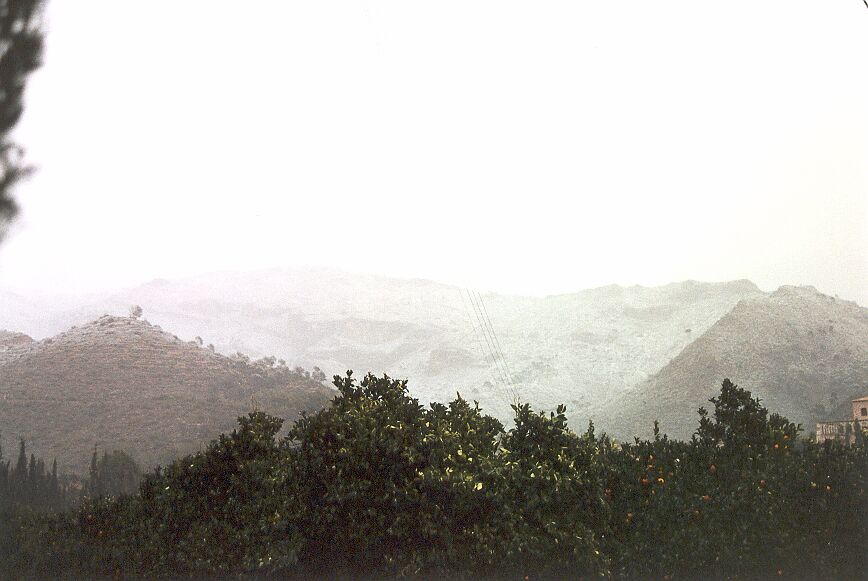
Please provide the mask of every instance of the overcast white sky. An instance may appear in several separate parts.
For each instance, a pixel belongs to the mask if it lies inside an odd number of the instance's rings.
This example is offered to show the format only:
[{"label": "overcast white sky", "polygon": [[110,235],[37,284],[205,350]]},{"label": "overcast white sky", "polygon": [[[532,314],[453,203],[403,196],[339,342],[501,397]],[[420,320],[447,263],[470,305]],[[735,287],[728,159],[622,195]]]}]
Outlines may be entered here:
[{"label": "overcast white sky", "polygon": [[45,65],[29,82],[24,116],[16,134],[39,173],[16,191],[23,212],[0,251],[0,286],[21,291],[91,291],[215,270],[315,264],[401,276],[417,276],[506,292],[549,294],[614,283],[655,285],[683,279],[714,280],[749,278],[767,290],[782,284],[809,284],[868,306],[868,11],[860,0],[783,0],[567,2],[297,2],[133,1],[52,0],[48,8]]}]

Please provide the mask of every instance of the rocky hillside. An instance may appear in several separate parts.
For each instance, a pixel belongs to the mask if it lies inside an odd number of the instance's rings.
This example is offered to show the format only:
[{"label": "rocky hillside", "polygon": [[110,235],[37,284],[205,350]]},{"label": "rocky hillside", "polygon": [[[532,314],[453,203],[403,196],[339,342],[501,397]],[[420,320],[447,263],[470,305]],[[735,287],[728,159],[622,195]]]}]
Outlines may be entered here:
[{"label": "rocky hillside", "polygon": [[868,310],[852,302],[839,300],[819,293],[811,287],[785,287],[769,295],[742,301],[656,374],[617,401],[611,403],[599,416],[598,423],[619,437],[650,434],[654,419],[659,419],[662,431],[677,437],[689,437],[696,427],[698,407],[713,408],[707,401],[718,392],[721,381],[726,377],[760,397],[767,407],[803,424],[809,434],[817,420],[848,418],[850,399],[868,394]]},{"label": "rocky hillside", "polygon": [[55,457],[65,468],[80,472],[86,469],[93,447],[126,449],[146,467],[191,451],[218,434],[233,428],[236,417],[255,406],[290,420],[301,411],[321,408],[333,394],[333,389],[270,358],[254,361],[241,356],[229,357],[213,352],[196,341],[183,341],[147,322],[128,317],[104,316],[95,321],[37,342],[22,334],[0,333],[0,428],[7,451],[18,436],[27,439],[29,449],[48,460]]},{"label": "rocky hillside", "polygon": [[[507,386],[491,356],[472,303],[462,288],[421,280],[406,280],[320,269],[298,269],[214,274],[173,281],[158,280],[123,293],[70,309],[46,309],[31,327],[15,327],[34,336],[48,328],[65,328],[103,312],[126,313],[132,303],[141,305],[147,318],[186,338],[207,337],[221,353],[240,351],[259,357],[270,353],[309,368],[317,364],[329,376],[353,369],[360,374],[369,371],[409,378],[411,393],[423,400],[450,400],[458,390],[465,397],[478,400],[486,411],[508,421],[513,393],[537,407],[551,408],[566,402],[571,417],[582,423],[607,401],[648,378],[743,299],[764,295],[750,282],[704,283],[688,281],[653,288],[611,286],[544,298],[483,293],[484,308],[494,330],[515,385]],[[0,304],[0,327],[4,326],[4,308]]]},{"label": "rocky hillside", "polygon": [[28,335],[21,333],[8,331],[0,329],[0,353],[10,350],[15,347],[33,342],[33,339]]}]

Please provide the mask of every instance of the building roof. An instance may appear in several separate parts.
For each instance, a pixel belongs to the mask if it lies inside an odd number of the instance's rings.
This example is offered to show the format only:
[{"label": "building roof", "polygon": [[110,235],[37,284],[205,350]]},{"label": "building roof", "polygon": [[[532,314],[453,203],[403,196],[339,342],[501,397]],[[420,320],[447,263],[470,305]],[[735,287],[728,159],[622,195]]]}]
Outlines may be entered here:
[{"label": "building roof", "polygon": [[859,402],[868,401],[868,396],[862,396],[864,397],[857,398],[851,401],[854,402]]}]

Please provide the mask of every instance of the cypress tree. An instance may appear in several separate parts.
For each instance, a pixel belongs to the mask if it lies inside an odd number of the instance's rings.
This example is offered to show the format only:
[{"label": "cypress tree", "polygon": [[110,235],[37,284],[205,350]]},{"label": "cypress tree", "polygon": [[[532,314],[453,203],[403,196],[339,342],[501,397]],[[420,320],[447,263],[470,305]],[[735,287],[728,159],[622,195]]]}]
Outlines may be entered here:
[{"label": "cypress tree", "polygon": [[47,479],[44,462],[42,458],[38,458],[36,462],[36,466],[33,490],[32,492],[34,501],[34,503],[44,507],[47,503]]},{"label": "cypress tree", "polygon": [[27,465],[26,446],[25,442],[22,438],[20,441],[20,449],[15,471],[15,479],[20,483],[26,480],[27,472]]},{"label": "cypress tree", "polygon": [[9,462],[4,462],[0,461],[0,508],[9,503]]},{"label": "cypress tree", "polygon": [[49,497],[49,506],[54,510],[62,510],[63,506],[60,493],[57,472],[57,464],[56,458],[53,460],[51,472],[49,479],[48,493]]},{"label": "cypress tree", "polygon": [[26,481],[24,482],[23,501],[26,504],[32,504],[36,499],[37,482],[36,467],[36,462],[35,455],[31,452],[29,464],[26,476]]},{"label": "cypress tree", "polygon": [[89,496],[94,497],[99,496],[98,469],[98,462],[97,449],[95,444],[92,456],[89,472],[89,480],[86,489]]}]

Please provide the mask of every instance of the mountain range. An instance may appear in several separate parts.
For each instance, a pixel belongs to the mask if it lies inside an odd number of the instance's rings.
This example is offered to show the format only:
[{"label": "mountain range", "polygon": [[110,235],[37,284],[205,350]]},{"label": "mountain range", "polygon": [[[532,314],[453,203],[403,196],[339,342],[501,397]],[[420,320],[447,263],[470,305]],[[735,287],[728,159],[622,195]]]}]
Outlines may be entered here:
[{"label": "mountain range", "polygon": [[[458,393],[479,403],[484,410],[508,421],[515,398],[545,410],[564,402],[577,429],[592,418],[599,429],[622,438],[648,433],[655,418],[672,435],[688,436],[695,427],[696,409],[716,393],[724,376],[755,391],[771,407],[804,423],[837,415],[849,397],[868,391],[868,311],[859,305],[820,294],[810,287],[785,287],[767,294],[746,280],[717,283],[687,281],[658,287],[610,286],[550,297],[526,297],[477,292],[424,280],[406,280],[320,269],[296,269],[204,275],[180,280],[158,280],[120,293],[83,299],[0,295],[0,327],[42,339],[107,314],[127,314],[131,305],[141,305],[146,319],[184,338],[214,345],[212,355],[241,353],[252,359],[273,355],[298,366],[321,368],[329,376],[353,369],[358,377],[368,371],[409,379],[410,392],[424,402],[450,400]],[[209,389],[198,382],[194,390]]]}]

